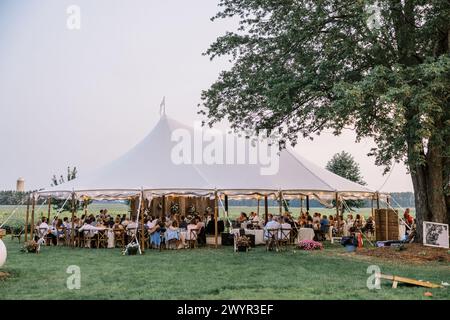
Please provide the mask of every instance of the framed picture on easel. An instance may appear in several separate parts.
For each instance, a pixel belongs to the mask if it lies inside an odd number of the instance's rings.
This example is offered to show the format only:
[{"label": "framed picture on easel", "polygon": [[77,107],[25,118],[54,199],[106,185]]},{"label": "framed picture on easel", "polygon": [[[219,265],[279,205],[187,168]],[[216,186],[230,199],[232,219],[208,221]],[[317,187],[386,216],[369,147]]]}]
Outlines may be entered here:
[{"label": "framed picture on easel", "polygon": [[449,248],[449,225],[447,224],[437,223],[425,221],[423,223],[423,244],[427,246],[440,247],[445,248]]}]

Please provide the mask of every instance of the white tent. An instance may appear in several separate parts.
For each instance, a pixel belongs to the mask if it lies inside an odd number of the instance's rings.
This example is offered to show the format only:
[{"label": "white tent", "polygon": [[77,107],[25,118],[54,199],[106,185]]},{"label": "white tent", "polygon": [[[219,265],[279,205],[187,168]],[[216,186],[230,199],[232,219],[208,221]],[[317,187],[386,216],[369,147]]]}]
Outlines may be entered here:
[{"label": "white tent", "polygon": [[[284,150],[278,156],[278,169],[274,174],[268,175],[261,174],[263,167],[260,163],[228,164],[207,164],[203,163],[187,164],[174,164],[172,153],[178,142],[173,140],[172,134],[178,129],[195,136],[194,128],[182,124],[163,114],[153,130],[138,144],[124,155],[87,177],[78,178],[67,183],[37,192],[40,197],[66,198],[72,194],[79,198],[87,197],[98,199],[122,199],[138,195],[142,191],[149,199],[152,195],[173,194],[187,194],[208,195],[217,191],[223,194],[236,195],[249,195],[253,194],[270,195],[276,195],[282,192],[285,197],[303,195],[326,199],[333,199],[338,195],[344,199],[372,197],[375,191],[336,175],[308,161],[289,148]],[[226,139],[226,135],[222,134],[222,138]]]}]

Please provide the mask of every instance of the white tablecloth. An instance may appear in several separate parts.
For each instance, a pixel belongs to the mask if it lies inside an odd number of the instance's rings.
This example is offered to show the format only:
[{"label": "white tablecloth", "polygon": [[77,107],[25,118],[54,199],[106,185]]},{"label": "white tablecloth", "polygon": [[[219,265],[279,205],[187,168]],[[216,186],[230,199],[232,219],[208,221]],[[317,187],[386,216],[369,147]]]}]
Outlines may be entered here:
[{"label": "white tablecloth", "polygon": [[314,238],[314,230],[311,228],[300,228],[299,231],[298,237],[298,241],[307,240],[313,240]]}]

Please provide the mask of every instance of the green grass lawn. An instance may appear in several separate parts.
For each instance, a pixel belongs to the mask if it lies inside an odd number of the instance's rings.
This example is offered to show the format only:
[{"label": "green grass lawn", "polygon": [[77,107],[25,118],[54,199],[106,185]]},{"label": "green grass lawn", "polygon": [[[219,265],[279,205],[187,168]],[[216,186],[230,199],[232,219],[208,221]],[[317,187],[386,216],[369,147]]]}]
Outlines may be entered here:
[{"label": "green grass lawn", "polygon": [[[400,261],[387,262],[383,260],[344,253],[345,249],[338,245],[327,245],[323,251],[307,252],[290,250],[283,252],[266,252],[262,246],[245,253],[234,253],[231,247],[224,247],[217,249],[208,248],[174,251],[160,251],[148,250],[143,256],[122,256],[120,249],[75,249],[64,247],[43,247],[39,255],[22,253],[16,239],[13,243],[8,236],[4,241],[8,249],[8,259],[1,271],[10,273],[11,277],[0,282],[0,299],[219,299],[446,299],[450,299],[449,288],[437,289],[429,289],[399,285],[398,289],[392,289],[389,281],[383,281],[380,290],[369,290],[366,286],[368,266],[374,264],[379,265],[383,273],[393,274],[440,283],[442,281],[450,282],[450,266],[438,262],[419,265],[413,265]],[[81,269],[81,290],[67,290],[66,282],[69,275],[66,271],[69,265],[78,265]],[[432,298],[423,297],[426,290],[434,293]]]}]

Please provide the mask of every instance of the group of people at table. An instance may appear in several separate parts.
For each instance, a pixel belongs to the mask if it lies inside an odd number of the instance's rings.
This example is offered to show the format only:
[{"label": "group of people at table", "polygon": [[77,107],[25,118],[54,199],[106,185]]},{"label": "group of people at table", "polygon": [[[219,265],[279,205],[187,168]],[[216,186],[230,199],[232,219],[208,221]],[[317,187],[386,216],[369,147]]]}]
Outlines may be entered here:
[{"label": "group of people at table", "polygon": [[296,220],[289,211],[277,216],[268,213],[267,224],[257,213],[252,212],[248,217],[246,213],[242,212],[236,222],[245,228],[250,227],[264,230],[264,239],[266,240],[269,236],[269,230],[293,230],[292,235],[297,235],[301,229],[312,229],[314,233],[313,239],[320,241],[325,240],[326,237],[333,238],[331,237],[347,236],[354,232],[358,231],[373,234],[375,228],[374,219],[370,216],[366,219],[361,214],[356,214],[354,218],[353,214],[348,214],[346,219],[341,215],[326,215],[316,212],[312,216],[308,211],[301,212]]},{"label": "group of people at table", "polygon": [[[141,221],[136,221],[135,217],[128,218],[125,214],[114,217],[108,214],[107,209],[100,211],[99,215],[83,215],[79,218],[75,216],[72,222],[68,217],[61,218],[55,217],[50,224],[46,217],[42,217],[35,227],[35,240],[45,239],[48,244],[55,244],[63,242],[69,244],[73,235],[75,245],[82,242],[78,240],[83,238],[82,245],[89,247],[99,246],[99,236],[106,234],[107,244],[100,244],[104,247],[115,247],[118,245],[123,246],[134,240],[138,240],[141,235],[142,226]],[[160,248],[163,241],[165,243],[174,242],[175,248],[179,249],[187,247],[189,241],[194,241],[200,244],[206,241],[206,234],[211,232],[211,230],[214,226],[214,217],[209,213],[203,216],[196,214],[187,216],[175,214],[169,216],[155,217],[145,214],[143,218],[145,234],[149,248]],[[72,224],[74,229],[74,233],[72,233]]]},{"label": "group of people at table", "polygon": [[[175,214],[160,217],[144,214],[143,220],[137,222],[135,218],[128,218],[125,214],[112,217],[105,208],[96,217],[92,214],[79,217],[74,217],[72,222],[68,217],[60,218],[55,216],[50,224],[46,217],[42,217],[35,227],[35,240],[45,239],[48,244],[52,243],[55,245],[62,242],[69,245],[74,238],[72,245],[94,246],[115,247],[119,244],[122,246],[139,237],[142,229],[141,221],[144,222],[145,237],[149,248],[160,248],[162,244],[173,242],[176,249],[186,248],[193,241],[199,244],[206,244],[206,234],[215,234],[214,216],[208,212],[203,216],[196,213],[187,216]],[[375,224],[371,216],[366,221],[363,216],[358,214],[354,218],[352,214],[348,214],[345,220],[343,216],[323,215],[317,212],[312,215],[308,212],[301,212],[296,220],[289,211],[277,216],[268,213],[267,222],[256,213],[252,211],[248,217],[243,211],[235,222],[233,227],[243,229],[263,230],[265,241],[269,235],[270,230],[293,230],[292,234],[298,235],[300,229],[313,229],[315,240],[325,240],[325,236],[345,236],[358,229],[364,232],[373,232]],[[224,222],[219,220],[219,232],[223,231]],[[101,235],[106,241],[101,243],[98,241]],[[72,234],[72,224],[74,229]],[[82,237],[84,241],[79,241]]]}]

